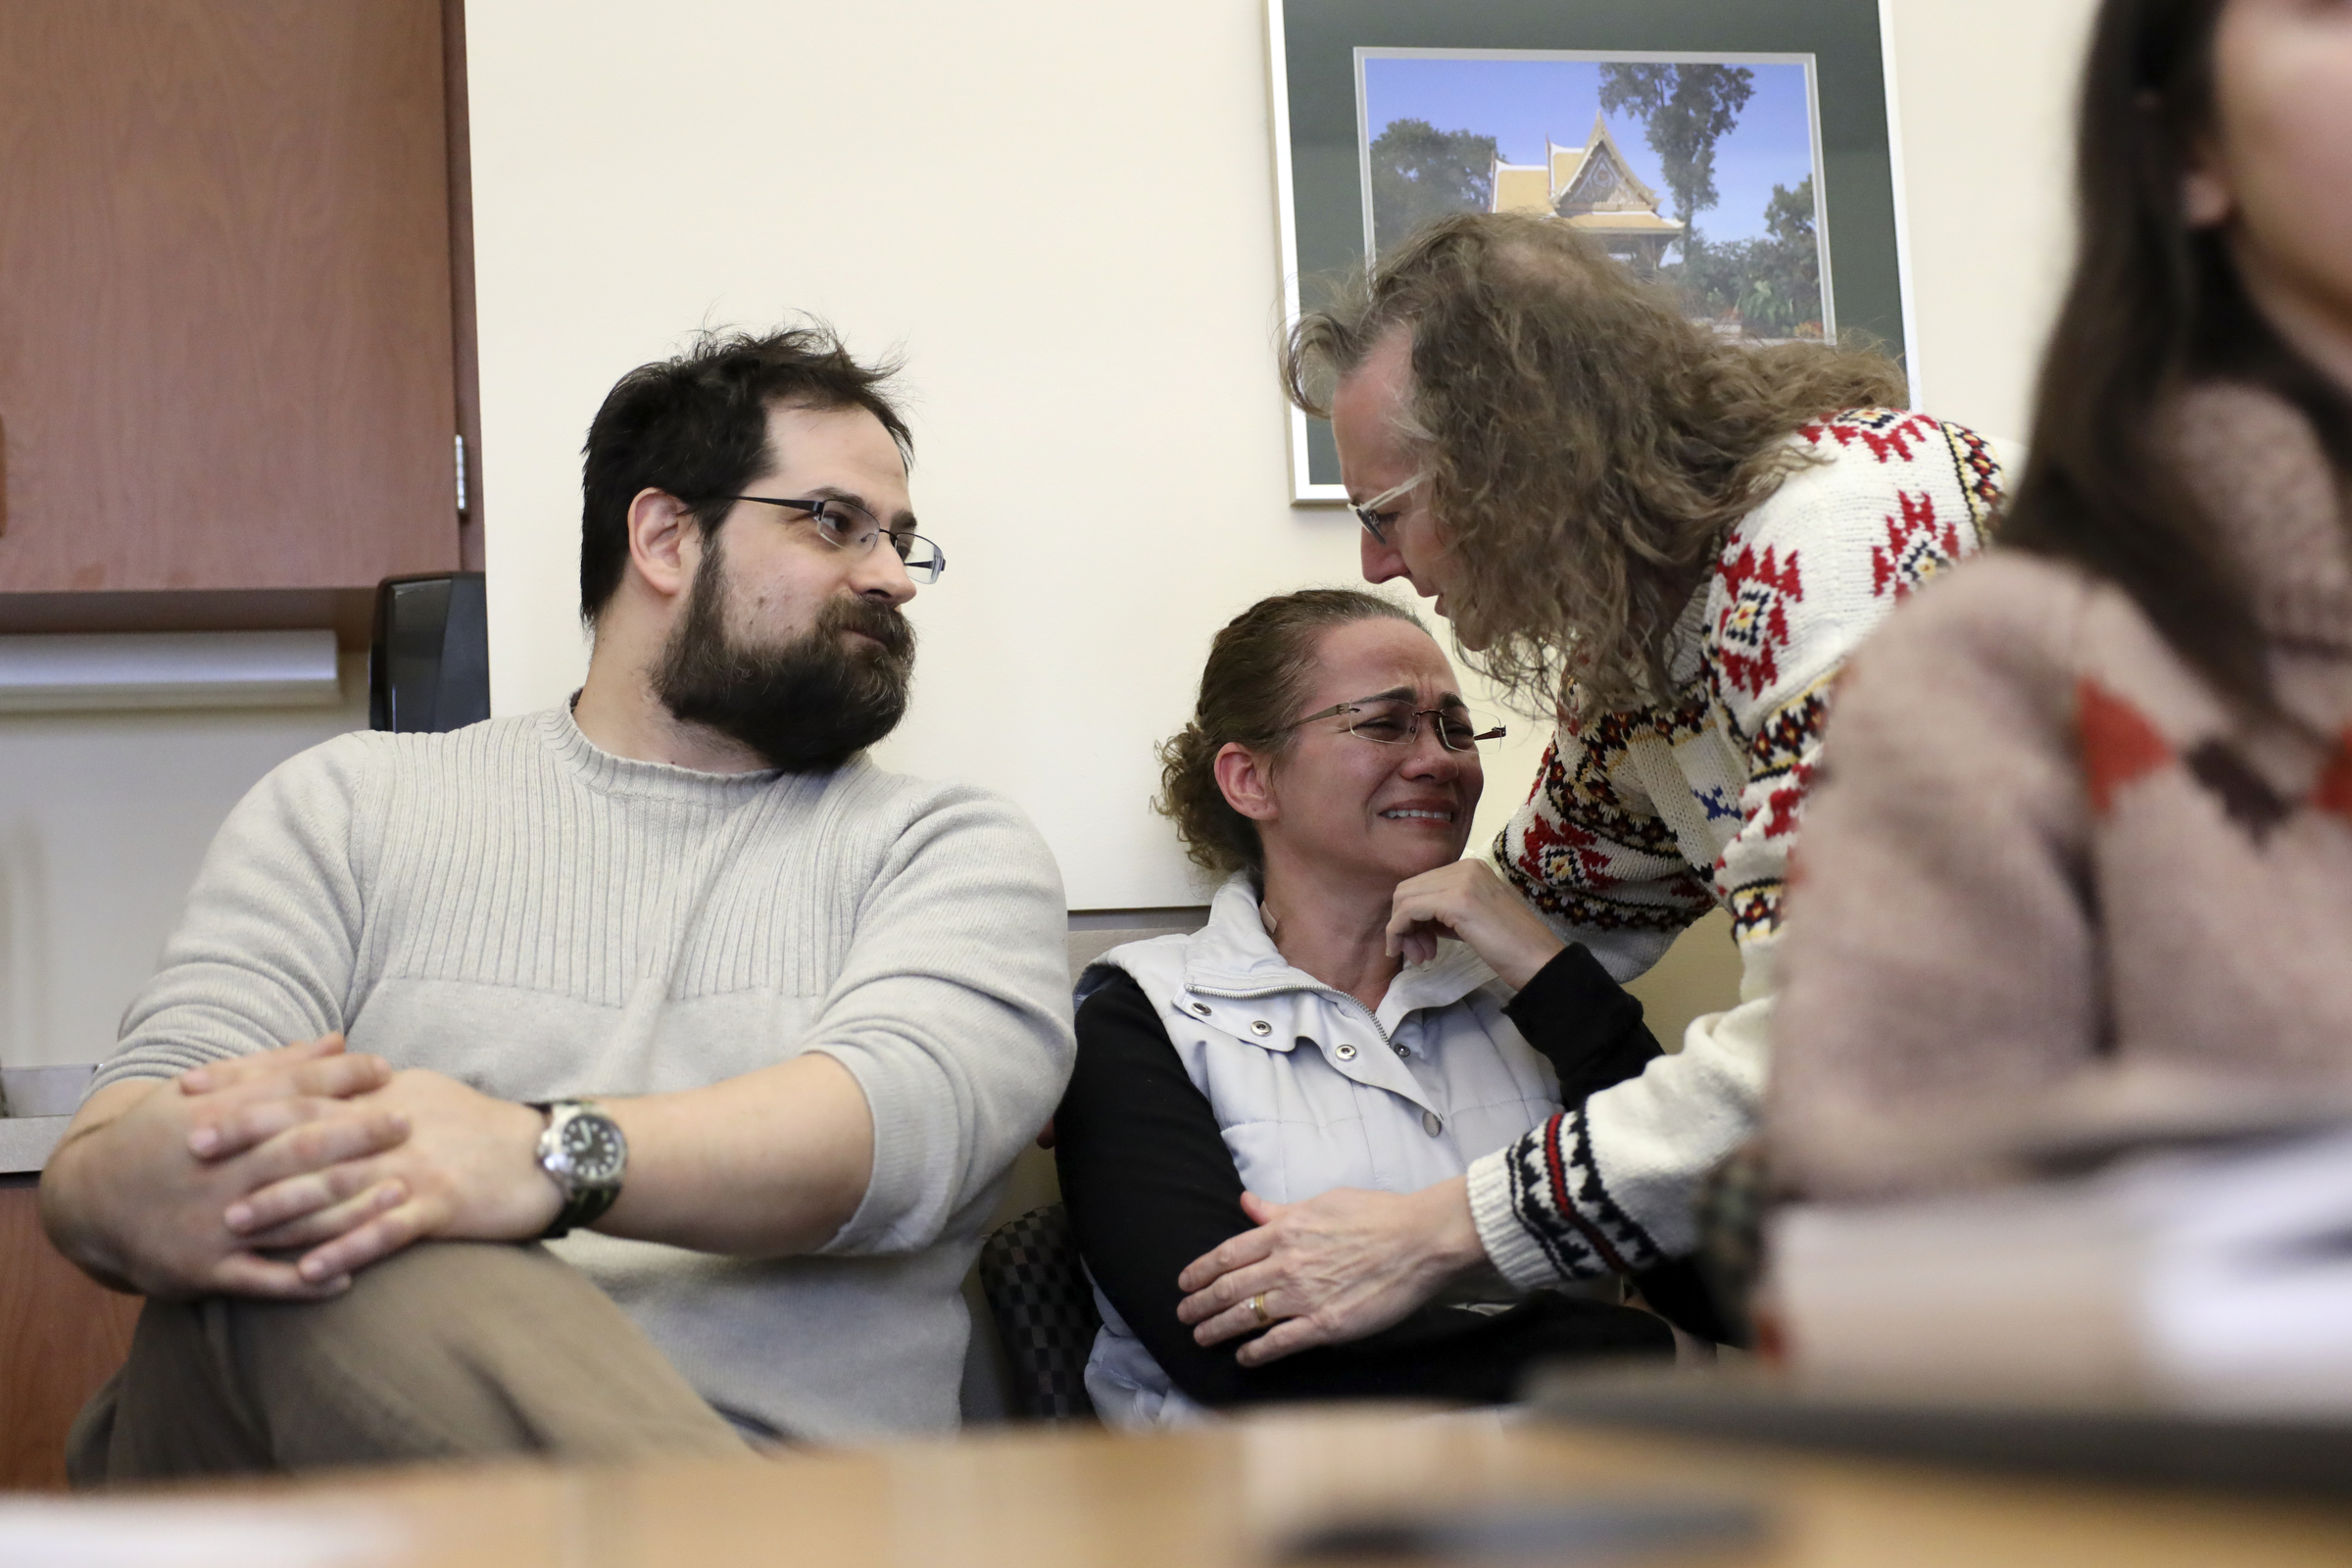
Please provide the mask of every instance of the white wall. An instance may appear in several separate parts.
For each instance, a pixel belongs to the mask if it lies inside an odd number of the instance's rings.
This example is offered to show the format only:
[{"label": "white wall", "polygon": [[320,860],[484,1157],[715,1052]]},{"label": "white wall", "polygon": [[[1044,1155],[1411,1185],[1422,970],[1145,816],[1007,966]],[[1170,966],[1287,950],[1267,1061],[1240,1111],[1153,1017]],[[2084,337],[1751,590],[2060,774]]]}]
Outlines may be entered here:
[{"label": "white wall", "polygon": [[[986,6],[896,0],[842,6],[759,0],[471,0],[468,29],[487,484],[499,515],[488,541],[495,707],[513,712],[561,700],[585,665],[573,606],[579,440],[603,391],[629,367],[673,350],[696,324],[767,324],[794,308],[822,314],[864,354],[904,346],[915,400],[917,510],[948,548],[954,570],[912,610],[923,640],[915,710],[883,756],[893,767],[981,780],[1021,800],[1054,844],[1075,908],[1185,904],[1200,899],[1163,824],[1150,815],[1151,743],[1182,718],[1208,635],[1260,594],[1355,576],[1355,527],[1343,513],[1286,504],[1283,407],[1270,370],[1278,293],[1263,0],[1202,0],[1153,7],[1058,0]],[[1937,413],[2020,436],[2032,359],[2064,260],[2067,97],[2085,0],[1894,0],[1923,384]],[[1525,794],[1533,746],[1496,760],[1481,837]]]},{"label": "white wall", "polygon": [[228,810],[271,766],[309,746],[367,723],[366,660],[345,658],[339,706],[296,709],[129,713],[0,714],[0,1064],[16,1067],[94,1061],[111,1052],[120,1016],[135,990],[151,975],[210,839]]},{"label": "white wall", "polygon": [[[917,442],[915,508],[948,551],[953,569],[911,609],[922,640],[914,711],[883,760],[912,772],[978,779],[1019,799],[1054,843],[1074,908],[1159,906],[1200,901],[1163,822],[1149,814],[1152,742],[1181,722],[1212,630],[1256,597],[1308,582],[1355,580],[1355,523],[1339,510],[1294,511],[1287,503],[1284,408],[1270,365],[1279,311],[1262,7],[1253,0],[1145,7],[1057,0],[1016,5],[690,3],[649,7],[622,0],[472,0],[468,30],[487,488],[499,515],[488,542],[495,707],[508,712],[560,700],[584,667],[568,574],[576,558],[577,448],[609,383],[702,322],[768,323],[795,307],[825,316],[864,354],[905,346]],[[1496,810],[1532,771],[1532,759],[1502,764]]]},{"label": "white wall", "polygon": [[1892,34],[1920,405],[1988,434],[2022,441],[2029,435],[2033,382],[2041,348],[2071,263],[2073,124],[2079,74],[2096,0],[1882,0]]}]

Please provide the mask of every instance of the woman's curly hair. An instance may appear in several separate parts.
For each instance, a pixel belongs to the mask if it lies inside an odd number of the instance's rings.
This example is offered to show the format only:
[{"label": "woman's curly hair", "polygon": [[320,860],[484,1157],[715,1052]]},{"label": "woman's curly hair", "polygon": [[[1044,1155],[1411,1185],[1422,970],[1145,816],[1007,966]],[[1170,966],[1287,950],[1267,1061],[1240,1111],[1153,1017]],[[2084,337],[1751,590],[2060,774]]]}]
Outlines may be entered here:
[{"label": "woman's curly hair", "polygon": [[1268,598],[1250,607],[1215,635],[1201,677],[1192,722],[1159,746],[1162,791],[1152,808],[1172,820],[1190,858],[1204,869],[1220,875],[1263,870],[1263,852],[1255,824],[1228,804],[1215,778],[1215,758],[1229,742],[1276,759],[1289,749],[1323,633],[1340,626],[1373,618],[1393,618],[1428,630],[1416,614],[1393,601],[1355,588],[1318,588]]},{"label": "woman's curly hair", "polygon": [[1668,289],[1644,283],[1563,221],[1520,215],[1462,215],[1432,221],[1293,326],[1282,359],[1286,391],[1301,410],[1327,416],[1331,391],[1396,327],[1410,330],[1412,388],[1400,431],[1429,475],[1429,504],[1461,574],[1453,613],[1464,632],[1488,645],[1466,655],[1525,708],[1545,714],[1559,702],[1601,710],[1665,697],[1669,636],[1726,532],[1804,460],[1787,437],[1834,411],[1905,403],[1903,372],[1883,355],[1827,344],[1744,344],[1688,318]]}]

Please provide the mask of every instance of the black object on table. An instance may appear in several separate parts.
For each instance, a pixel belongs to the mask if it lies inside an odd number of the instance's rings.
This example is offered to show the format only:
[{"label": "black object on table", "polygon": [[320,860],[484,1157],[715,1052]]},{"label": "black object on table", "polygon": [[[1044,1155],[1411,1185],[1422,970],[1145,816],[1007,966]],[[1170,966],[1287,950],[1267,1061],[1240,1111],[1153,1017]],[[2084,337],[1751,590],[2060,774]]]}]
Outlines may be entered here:
[{"label": "black object on table", "polygon": [[1535,1374],[1526,1394],[1543,1416],[1567,1423],[1748,1442],[2044,1477],[2352,1499],[2352,1419],[2315,1414],[2201,1412],[2146,1406],[1976,1401],[1871,1391],[1807,1388],[1771,1375],[1744,1376],[1727,1369],[1709,1374],[1599,1375],[1568,1364]]}]

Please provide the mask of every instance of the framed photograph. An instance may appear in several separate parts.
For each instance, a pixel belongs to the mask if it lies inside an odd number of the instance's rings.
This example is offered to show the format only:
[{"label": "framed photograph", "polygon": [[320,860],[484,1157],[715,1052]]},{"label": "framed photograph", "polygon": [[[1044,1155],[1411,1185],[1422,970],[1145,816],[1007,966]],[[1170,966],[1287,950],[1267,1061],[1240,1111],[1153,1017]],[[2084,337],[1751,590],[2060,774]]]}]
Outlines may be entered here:
[{"label": "framed photograph", "polygon": [[[1870,0],[1268,0],[1285,308],[1294,319],[1322,277],[1364,266],[1424,220],[1453,212],[1515,211],[1542,215],[1586,231],[1636,273],[1676,289],[1690,315],[1725,335],[1763,341],[1865,335],[1908,365],[1907,289],[1880,4]],[[1291,411],[1292,500],[1302,503],[1345,502],[1328,424]]]}]

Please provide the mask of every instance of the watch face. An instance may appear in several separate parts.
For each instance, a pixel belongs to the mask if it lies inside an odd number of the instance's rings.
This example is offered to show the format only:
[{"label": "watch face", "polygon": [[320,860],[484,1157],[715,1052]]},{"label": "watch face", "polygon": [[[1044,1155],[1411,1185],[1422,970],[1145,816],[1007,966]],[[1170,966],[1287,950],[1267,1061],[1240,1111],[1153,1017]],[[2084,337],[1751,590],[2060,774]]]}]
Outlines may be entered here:
[{"label": "watch face", "polygon": [[585,1186],[608,1185],[621,1176],[625,1161],[625,1145],[617,1126],[607,1117],[591,1113],[574,1115],[564,1123],[560,1135],[560,1142],[574,1183]]}]

